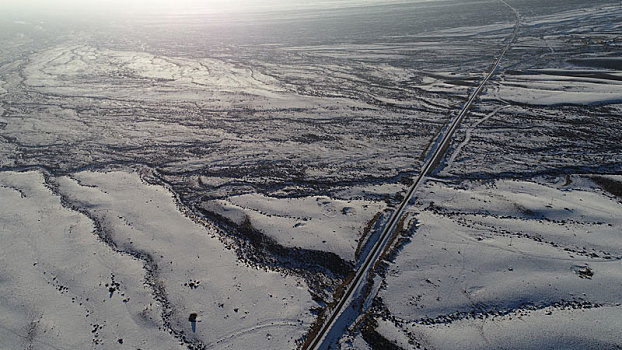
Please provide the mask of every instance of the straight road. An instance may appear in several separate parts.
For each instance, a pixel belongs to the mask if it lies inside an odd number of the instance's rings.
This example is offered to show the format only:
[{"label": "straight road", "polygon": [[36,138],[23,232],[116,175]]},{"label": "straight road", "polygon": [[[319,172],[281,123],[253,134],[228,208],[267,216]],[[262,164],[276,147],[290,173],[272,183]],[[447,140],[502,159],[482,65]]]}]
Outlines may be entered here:
[{"label": "straight road", "polygon": [[425,162],[421,171],[409,189],[404,199],[393,214],[389,222],[357,271],[342,297],[324,321],[319,331],[308,341],[303,345],[302,350],[311,350],[327,349],[335,341],[333,337],[327,337],[339,322],[342,314],[355,300],[356,292],[361,290],[374,266],[382,257],[384,252],[396,233],[395,229],[408,204],[412,199],[419,186],[424,182],[427,175],[442,159],[454,133],[468,113],[469,109],[483,90],[485,85],[495,73],[502,59],[516,38],[520,24],[520,14],[504,0],[499,0],[513,11],[516,17],[514,29],[506,45],[485,77],[471,94],[459,113],[454,117],[444,133],[441,141],[436,144],[432,151],[433,155]]}]

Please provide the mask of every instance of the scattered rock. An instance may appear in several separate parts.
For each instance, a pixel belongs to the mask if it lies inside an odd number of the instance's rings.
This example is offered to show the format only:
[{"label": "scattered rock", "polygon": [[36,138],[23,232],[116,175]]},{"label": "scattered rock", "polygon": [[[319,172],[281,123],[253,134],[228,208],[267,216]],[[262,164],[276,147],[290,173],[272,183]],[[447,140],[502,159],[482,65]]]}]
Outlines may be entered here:
[{"label": "scattered rock", "polygon": [[199,286],[201,282],[197,280],[191,280],[185,283],[184,282],[184,286],[188,287],[193,290],[199,287]]},{"label": "scattered rock", "polygon": [[594,273],[592,269],[587,265],[574,265],[573,267],[572,265],[572,270],[581,278],[587,279],[591,279],[593,277]]}]

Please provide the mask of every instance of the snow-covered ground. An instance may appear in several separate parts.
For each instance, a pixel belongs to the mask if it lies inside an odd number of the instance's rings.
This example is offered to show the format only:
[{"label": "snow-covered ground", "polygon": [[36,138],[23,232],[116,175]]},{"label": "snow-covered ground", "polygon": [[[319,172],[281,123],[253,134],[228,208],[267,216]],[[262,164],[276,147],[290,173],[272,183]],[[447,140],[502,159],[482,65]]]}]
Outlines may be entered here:
[{"label": "snow-covered ground", "polygon": [[[468,182],[458,186],[430,182],[421,193],[417,205],[421,210],[415,214],[418,222],[415,234],[388,268],[385,288],[377,296],[383,302],[376,330],[387,338],[402,342],[406,336],[412,347],[418,344],[428,348],[449,349],[458,347],[467,349],[492,348],[525,349],[547,348],[584,349],[614,348],[622,342],[622,295],[619,287],[622,282],[622,205],[620,199],[598,187],[587,176],[573,176],[568,178],[548,179],[540,178],[535,181],[504,180],[485,182]],[[620,176],[614,178],[620,185]]]},{"label": "snow-covered ground", "polygon": [[222,216],[239,225],[248,220],[251,225],[284,246],[297,247],[336,253],[344,259],[354,261],[357,248],[359,241],[364,235],[369,222],[386,207],[385,202],[376,202],[357,200],[337,200],[326,197],[286,198],[270,198],[262,195],[250,194],[230,197],[225,200],[215,200],[203,204],[204,209]]},{"label": "snow-covered ground", "polygon": [[593,70],[587,71],[579,69],[574,70],[540,71],[536,70],[519,75],[506,75],[504,81],[489,98],[514,102],[522,104],[543,105],[559,105],[564,104],[593,105],[622,102],[622,73],[614,71]]},{"label": "snow-covered ground", "polygon": [[620,345],[620,260],[622,256],[620,200],[602,189],[620,181],[622,133],[620,67],[622,6],[616,1],[451,0],[394,2],[390,4],[221,18],[200,14],[138,16],[88,21],[52,18],[11,18],[11,13],[0,14],[0,348],[191,348],[294,349],[353,269],[418,172],[439,131],[461,106],[505,45],[515,25],[514,8],[520,13],[520,30],[500,66],[456,134],[446,156],[408,214],[418,223],[396,241],[402,244],[412,232],[412,242],[396,250],[384,283],[366,321],[340,344],[360,349],[389,347],[484,348],[505,344],[515,348],[575,347],[610,348]]},{"label": "snow-covered ground", "polygon": [[[46,181],[40,172],[2,174],[3,209],[2,282],[2,320],[3,346],[47,348],[86,348],[92,344],[112,348],[121,342],[143,348],[177,348],[182,340],[197,347],[242,348],[251,344],[258,349],[293,348],[313,319],[310,309],[316,306],[304,281],[299,278],[247,266],[210,229],[189,219],[180,212],[171,193],[165,188],[144,184],[136,173],[118,172],[105,173],[83,172]],[[188,319],[193,312],[198,315],[194,326]]]},{"label": "snow-covered ground", "polygon": [[514,53],[529,52],[535,53],[534,59],[515,66],[509,65],[499,81],[490,88],[485,100],[500,100],[529,105],[595,105],[622,102],[622,61],[616,48],[620,45],[617,33],[621,27],[617,20],[622,13],[620,6],[594,7],[588,10],[576,10],[525,19],[522,24],[523,33],[514,46]]},{"label": "snow-covered ground", "polygon": [[1,347],[7,349],[73,349],[103,346],[110,348],[123,344],[135,348],[183,348],[162,327],[163,306],[153,298],[151,289],[145,282],[145,272],[142,262],[126,254],[120,254],[101,242],[95,233],[95,226],[89,218],[62,205],[61,198],[49,189],[42,174],[38,172],[5,172],[0,175],[0,215],[2,242],[0,246],[0,263],[2,267],[0,282],[0,331]]}]

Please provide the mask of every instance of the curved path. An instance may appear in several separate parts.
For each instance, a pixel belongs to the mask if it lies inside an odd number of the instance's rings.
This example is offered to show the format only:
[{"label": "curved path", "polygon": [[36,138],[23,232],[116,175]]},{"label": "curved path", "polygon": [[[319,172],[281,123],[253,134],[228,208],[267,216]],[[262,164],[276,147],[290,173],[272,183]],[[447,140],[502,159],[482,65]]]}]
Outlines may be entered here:
[{"label": "curved path", "polygon": [[395,229],[407,206],[417,189],[424,181],[427,175],[442,159],[454,133],[468,113],[469,109],[483,90],[485,85],[495,73],[502,59],[516,38],[520,24],[520,14],[504,0],[499,0],[514,12],[516,19],[514,29],[506,45],[485,77],[471,94],[459,113],[453,118],[443,135],[441,141],[437,142],[432,150],[432,156],[428,158],[419,174],[410,188],[373,247],[365,258],[343,295],[334,308],[328,311],[328,315],[323,322],[321,327],[317,333],[303,345],[302,350],[329,349],[341,336],[345,325],[352,320],[352,315],[345,311],[351,306],[355,306],[360,298],[356,297],[363,291],[369,276],[376,262],[380,260],[396,234]]}]

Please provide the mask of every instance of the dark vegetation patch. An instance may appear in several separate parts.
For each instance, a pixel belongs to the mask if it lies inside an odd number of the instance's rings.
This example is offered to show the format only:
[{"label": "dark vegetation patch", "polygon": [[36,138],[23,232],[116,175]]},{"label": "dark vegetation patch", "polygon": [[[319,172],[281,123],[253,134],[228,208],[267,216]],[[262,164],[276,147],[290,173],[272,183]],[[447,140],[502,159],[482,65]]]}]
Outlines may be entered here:
[{"label": "dark vegetation patch", "polygon": [[401,350],[402,348],[397,345],[381,335],[380,333],[376,331],[378,326],[377,321],[371,317],[367,317],[363,324],[361,328],[361,334],[363,338],[370,347],[375,350]]},{"label": "dark vegetation patch", "polygon": [[621,199],[622,199],[622,182],[610,179],[605,177],[599,176],[591,176],[592,181],[604,190],[612,194]]},{"label": "dark vegetation patch", "polygon": [[599,57],[597,58],[576,58],[567,60],[568,63],[579,66],[585,67],[598,68],[602,68],[615,70],[622,71],[622,57]]},{"label": "dark vegetation patch", "polygon": [[344,260],[334,253],[293,247],[285,247],[253,226],[248,218],[242,223],[238,225],[224,217],[202,208],[196,210],[213,223],[229,237],[236,241],[236,251],[239,257],[250,264],[275,270],[288,270],[303,277],[317,296],[325,295],[325,291],[333,289],[337,283],[346,278],[353,270],[353,264]]},{"label": "dark vegetation patch", "polygon": [[414,321],[415,324],[424,325],[430,325],[449,324],[461,320],[487,319],[507,316],[511,318],[513,316],[526,316],[530,311],[547,310],[547,314],[551,313],[555,310],[578,310],[598,308],[604,306],[598,303],[594,303],[590,301],[577,299],[578,300],[568,300],[562,299],[559,301],[550,303],[536,304],[529,302],[520,304],[515,307],[501,307],[485,309],[475,309],[468,311],[458,311],[453,313],[424,318]]},{"label": "dark vegetation patch", "polygon": [[366,248],[369,244],[370,240],[369,241],[369,236],[373,228],[373,232],[379,230],[384,218],[383,217],[383,212],[378,212],[367,224],[359,238],[359,242],[355,251],[355,259],[358,261],[360,258],[361,251]]}]

